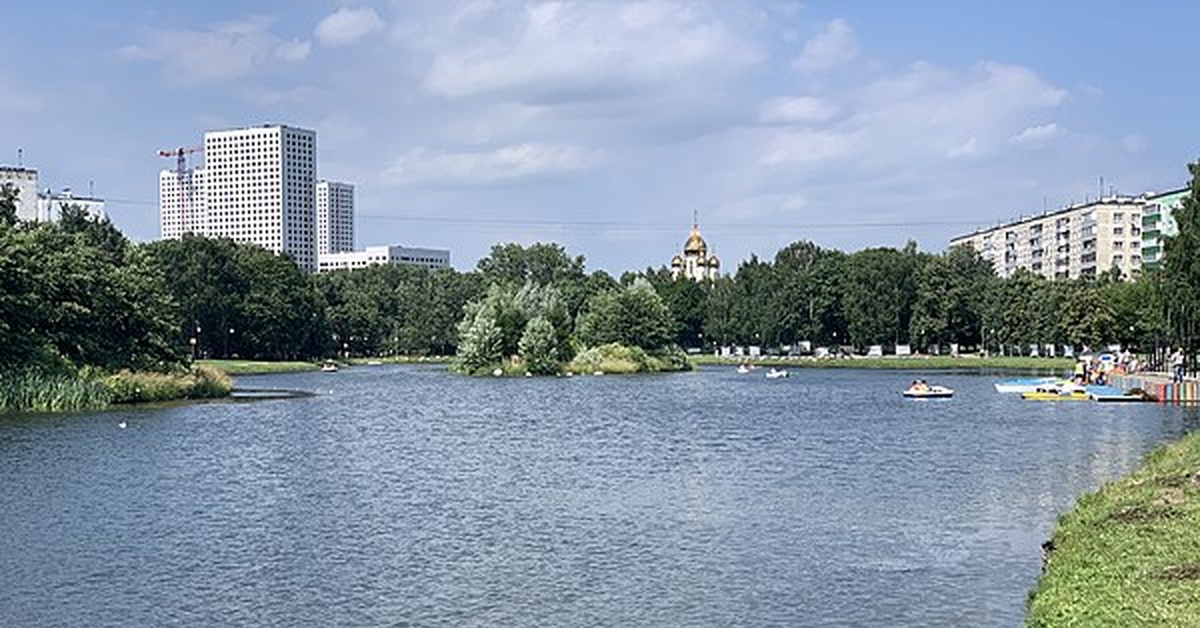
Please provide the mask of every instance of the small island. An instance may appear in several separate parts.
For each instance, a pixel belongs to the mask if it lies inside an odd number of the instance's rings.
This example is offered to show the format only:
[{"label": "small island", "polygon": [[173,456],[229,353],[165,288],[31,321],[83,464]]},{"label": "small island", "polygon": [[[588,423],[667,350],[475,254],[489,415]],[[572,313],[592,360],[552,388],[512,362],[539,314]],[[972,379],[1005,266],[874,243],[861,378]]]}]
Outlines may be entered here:
[{"label": "small island", "polygon": [[573,324],[566,301],[555,287],[527,282],[520,288],[493,284],[483,298],[466,304],[460,327],[459,350],[451,368],[457,372],[470,375],[546,376],[579,373],[623,374],[690,370],[691,365],[685,354],[673,341],[671,313],[650,283],[639,277],[626,286],[610,286],[596,292],[584,304],[577,323]]}]

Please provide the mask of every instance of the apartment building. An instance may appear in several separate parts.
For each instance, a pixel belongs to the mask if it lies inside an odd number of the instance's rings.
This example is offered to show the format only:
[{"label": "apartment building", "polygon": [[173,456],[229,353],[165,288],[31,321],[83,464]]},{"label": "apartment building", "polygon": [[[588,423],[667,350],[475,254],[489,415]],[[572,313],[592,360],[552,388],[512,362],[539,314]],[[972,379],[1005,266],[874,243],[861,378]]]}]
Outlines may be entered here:
[{"label": "apartment building", "polygon": [[1142,213],[1145,202],[1143,198],[1114,196],[1087,203],[1075,205],[953,238],[950,246],[969,246],[980,252],[982,257],[990,262],[999,276],[1010,277],[1021,267],[1051,279],[1072,279],[1096,275],[1117,268],[1125,278],[1135,276],[1142,269]]},{"label": "apartment building", "polygon": [[316,204],[317,250],[318,256],[330,253],[350,252],[354,250],[355,233],[354,228],[354,185],[344,183],[322,180],[316,184]]},{"label": "apartment building", "polygon": [[186,233],[202,235],[208,233],[208,223],[204,185],[205,175],[205,168],[190,168],[182,171],[174,170],[164,170],[160,172],[159,189],[160,219],[160,234],[163,239],[177,239]]},{"label": "apartment building", "polygon": [[281,125],[266,126],[208,132],[204,139],[205,164],[204,189],[207,235],[255,244],[279,254],[286,253],[303,269],[313,272],[317,267],[315,227],[316,133],[311,130]]},{"label": "apartment building", "polygon": [[1161,265],[1164,253],[1163,238],[1175,236],[1179,231],[1172,214],[1174,210],[1181,208],[1183,199],[1191,193],[1189,187],[1160,194],[1151,194],[1146,196],[1142,214],[1142,246],[1143,268],[1154,269]]}]

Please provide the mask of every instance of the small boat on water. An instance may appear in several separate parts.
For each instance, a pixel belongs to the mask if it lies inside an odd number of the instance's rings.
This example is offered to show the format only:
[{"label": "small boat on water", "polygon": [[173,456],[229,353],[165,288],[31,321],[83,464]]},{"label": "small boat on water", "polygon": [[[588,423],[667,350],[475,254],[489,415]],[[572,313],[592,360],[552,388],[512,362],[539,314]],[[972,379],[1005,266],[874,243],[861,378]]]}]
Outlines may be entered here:
[{"label": "small boat on water", "polygon": [[1041,401],[1087,401],[1092,399],[1085,387],[1068,383],[1064,385],[1056,384],[1049,384],[1037,387],[1035,390],[1021,393],[1022,399]]},{"label": "small boat on water", "polygon": [[953,396],[955,390],[941,386],[930,386],[925,389],[915,389],[911,388],[906,390],[902,393],[905,397],[912,398],[949,398]]},{"label": "small boat on water", "polygon": [[326,361],[321,365],[320,370],[323,372],[338,372],[339,368],[336,363],[330,361]]},{"label": "small boat on water", "polygon": [[1000,393],[1019,393],[1034,392],[1040,387],[1052,385],[1060,381],[1056,378],[1052,377],[1043,377],[1041,378],[1022,378],[1006,380],[994,383],[995,390]]},{"label": "small boat on water", "polygon": [[777,369],[773,367],[765,374],[768,379],[774,379],[785,378],[789,377],[789,372],[785,369]]},{"label": "small boat on water", "polygon": [[923,380],[916,380],[909,388],[902,392],[905,397],[912,398],[949,398],[953,396],[955,390],[942,386],[930,385]]},{"label": "small boat on water", "polygon": [[744,374],[749,373],[751,369],[747,365],[743,364],[737,367],[736,372],[740,374]]}]

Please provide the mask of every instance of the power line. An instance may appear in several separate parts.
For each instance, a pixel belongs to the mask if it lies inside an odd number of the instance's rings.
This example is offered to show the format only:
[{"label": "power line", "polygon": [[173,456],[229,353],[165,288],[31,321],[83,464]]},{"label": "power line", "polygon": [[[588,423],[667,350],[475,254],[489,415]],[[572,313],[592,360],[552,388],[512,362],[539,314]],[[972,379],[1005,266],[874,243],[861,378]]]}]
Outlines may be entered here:
[{"label": "power line", "polygon": [[[546,227],[578,227],[638,231],[679,230],[681,225],[674,223],[633,223],[618,221],[592,220],[573,220],[493,219],[439,217],[411,217],[359,214],[355,216],[364,220],[391,222],[414,222],[435,224],[519,227],[541,226]],[[706,223],[705,229],[727,231],[766,229],[839,229],[862,228],[892,228],[976,225],[977,221],[952,220],[898,221],[874,221],[828,223]]]},{"label": "power line", "polygon": [[[623,231],[678,231],[681,227],[676,223],[633,223],[611,220],[553,220],[521,219],[390,216],[374,214],[356,214],[356,218],[366,221],[397,222],[506,228],[523,227],[595,228]],[[977,226],[980,221],[956,220],[925,220],[921,221],[874,221],[819,223],[729,223],[711,222],[704,225],[706,230],[730,232],[788,229],[799,230],[876,229],[888,229],[922,227],[948,227]],[[157,201],[136,199],[106,198],[105,203],[133,205],[158,205]]]}]

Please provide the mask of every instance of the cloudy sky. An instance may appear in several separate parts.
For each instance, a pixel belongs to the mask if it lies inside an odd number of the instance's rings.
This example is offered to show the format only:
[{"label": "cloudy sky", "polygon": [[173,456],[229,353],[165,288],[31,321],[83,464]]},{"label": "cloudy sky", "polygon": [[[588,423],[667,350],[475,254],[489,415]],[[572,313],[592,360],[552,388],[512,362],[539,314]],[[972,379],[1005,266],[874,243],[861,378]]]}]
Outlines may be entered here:
[{"label": "cloudy sky", "polygon": [[1190,42],[1200,5],[1180,2],[1005,1],[807,2],[732,0],[543,2],[488,0],[176,2],[44,0],[6,13],[0,47],[0,160],[39,168],[43,187],[71,187],[107,198],[113,221],[137,241],[158,237],[157,176],[169,163],[156,150],[198,144],[205,130],[280,122],[318,130],[319,176],[357,184],[357,245],[393,243],[451,249],[456,267],[467,269],[496,242],[557,241],[611,273],[665,264],[684,241],[695,210],[710,246],[729,270],[753,253],[764,256],[799,238],[846,250],[916,241],[923,250],[942,251],[951,235],[1091,197],[1103,189],[1133,194],[1185,185],[1187,163],[1200,155]]}]

